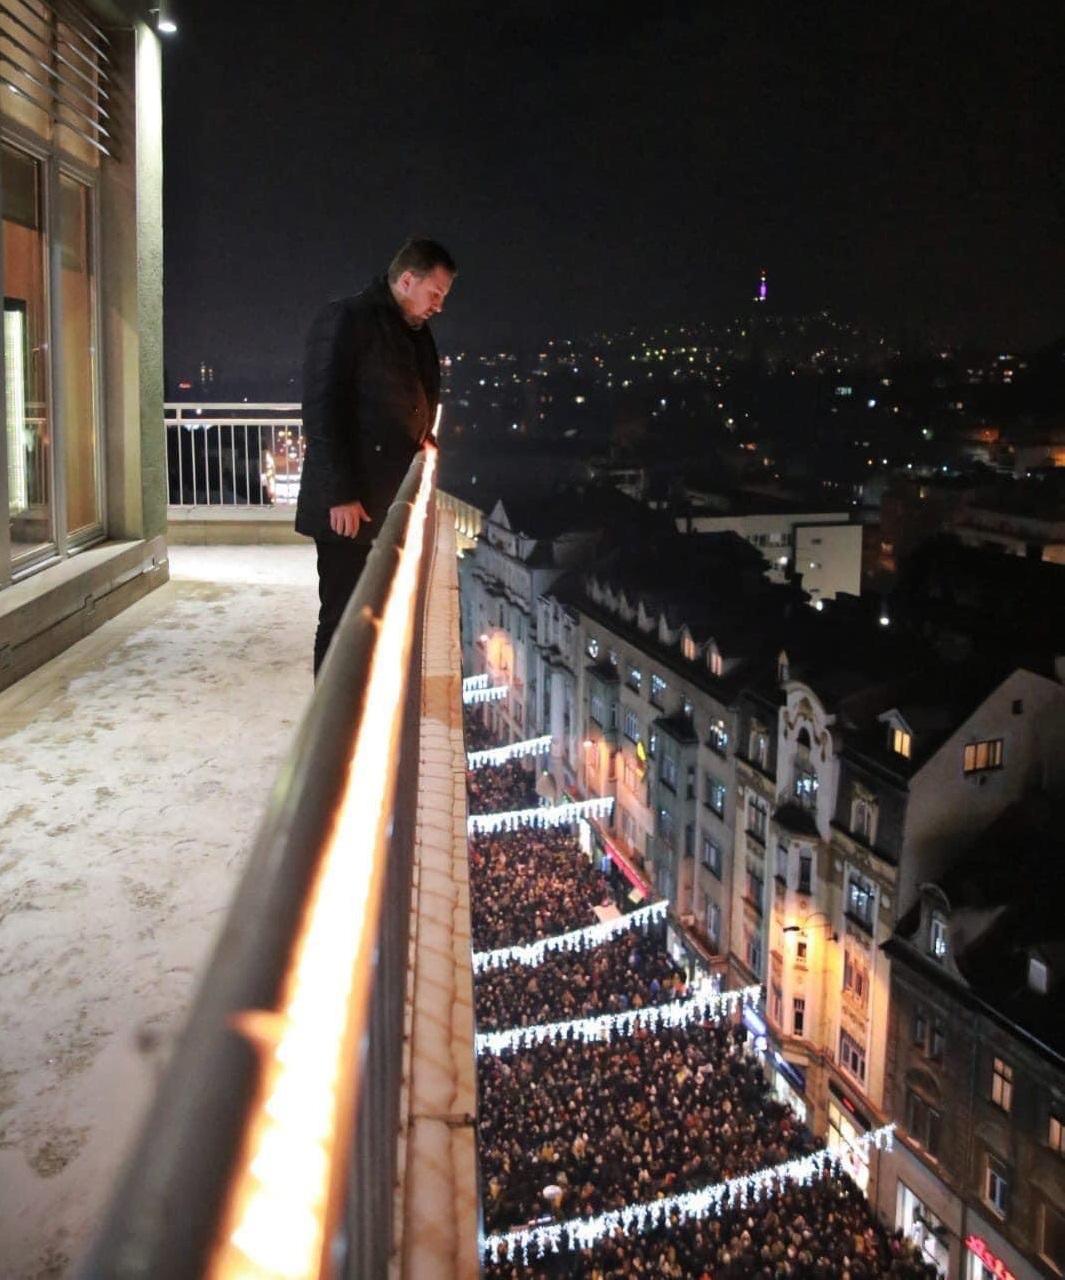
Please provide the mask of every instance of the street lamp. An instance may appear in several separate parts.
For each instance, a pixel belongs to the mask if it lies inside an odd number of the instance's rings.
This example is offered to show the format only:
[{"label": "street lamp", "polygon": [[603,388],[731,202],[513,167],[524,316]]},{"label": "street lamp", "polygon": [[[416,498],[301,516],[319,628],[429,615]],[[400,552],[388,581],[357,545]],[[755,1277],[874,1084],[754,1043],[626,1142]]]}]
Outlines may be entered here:
[{"label": "street lamp", "polygon": [[[838,934],[830,918],[823,911],[814,911],[805,917],[800,923],[783,926],[782,932],[786,934],[795,933],[805,934],[808,927],[818,927],[825,928],[830,931],[832,942],[839,942]],[[823,916],[822,920],[811,926],[811,922],[817,916]]]}]

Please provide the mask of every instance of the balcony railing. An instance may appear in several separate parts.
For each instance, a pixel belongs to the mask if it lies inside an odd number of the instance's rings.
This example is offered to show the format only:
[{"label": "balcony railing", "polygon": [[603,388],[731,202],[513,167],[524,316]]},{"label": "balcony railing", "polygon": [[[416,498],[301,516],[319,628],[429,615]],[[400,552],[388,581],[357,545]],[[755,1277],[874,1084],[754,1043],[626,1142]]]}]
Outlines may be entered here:
[{"label": "balcony railing", "polygon": [[256,1276],[370,1277],[387,1275],[394,1238],[393,1203],[399,1178],[400,1124],[418,777],[422,639],[433,547],[435,454],[423,452],[413,463],[381,530],[322,669],[312,702],[277,780],[245,872],[188,1021],[83,1275],[113,1280]]},{"label": "balcony railing", "polygon": [[169,505],[259,507],[295,505],[298,493],[305,449],[300,405],[281,403],[224,403],[167,403],[164,408],[167,443],[168,497]]}]

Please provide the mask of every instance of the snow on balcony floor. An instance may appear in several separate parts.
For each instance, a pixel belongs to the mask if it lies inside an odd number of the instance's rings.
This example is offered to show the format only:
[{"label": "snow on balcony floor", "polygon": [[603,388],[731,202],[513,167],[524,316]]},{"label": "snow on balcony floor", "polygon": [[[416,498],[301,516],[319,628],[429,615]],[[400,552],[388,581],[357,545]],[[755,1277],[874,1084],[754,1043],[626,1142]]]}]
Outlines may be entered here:
[{"label": "snow on balcony floor", "polygon": [[0,696],[0,1205],[0,1269],[4,1277],[56,1278],[69,1273],[89,1242],[219,928],[274,776],[311,692],[311,650],[317,603],[313,546],[171,547],[171,581]]}]

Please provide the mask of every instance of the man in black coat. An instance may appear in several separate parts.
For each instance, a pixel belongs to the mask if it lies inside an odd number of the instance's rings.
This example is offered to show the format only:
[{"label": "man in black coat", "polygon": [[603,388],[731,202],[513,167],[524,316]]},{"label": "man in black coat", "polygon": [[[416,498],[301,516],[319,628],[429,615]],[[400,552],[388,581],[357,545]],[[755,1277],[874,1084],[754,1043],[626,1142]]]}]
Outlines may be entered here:
[{"label": "man in black coat", "polygon": [[417,451],[426,444],[435,422],[440,388],[439,360],[427,320],[441,311],[457,270],[452,257],[441,245],[426,239],[411,239],[402,246],[384,275],[357,295],[331,302],[315,317],[308,335],[303,373],[303,426],[307,443],[296,515],[296,531],[316,539],[320,608],[314,651],[314,670],[316,675],[364,565],[372,542]]}]

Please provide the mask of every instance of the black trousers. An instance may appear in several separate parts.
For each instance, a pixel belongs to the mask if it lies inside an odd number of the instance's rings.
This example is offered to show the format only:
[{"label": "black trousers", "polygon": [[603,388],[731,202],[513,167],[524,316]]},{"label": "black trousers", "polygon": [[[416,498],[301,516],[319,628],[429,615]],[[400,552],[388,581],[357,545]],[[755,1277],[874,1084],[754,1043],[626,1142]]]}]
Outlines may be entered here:
[{"label": "black trousers", "polygon": [[317,675],[332,640],[333,635],[365,565],[371,545],[352,542],[336,543],[316,539],[320,608],[314,647],[314,674]]}]

